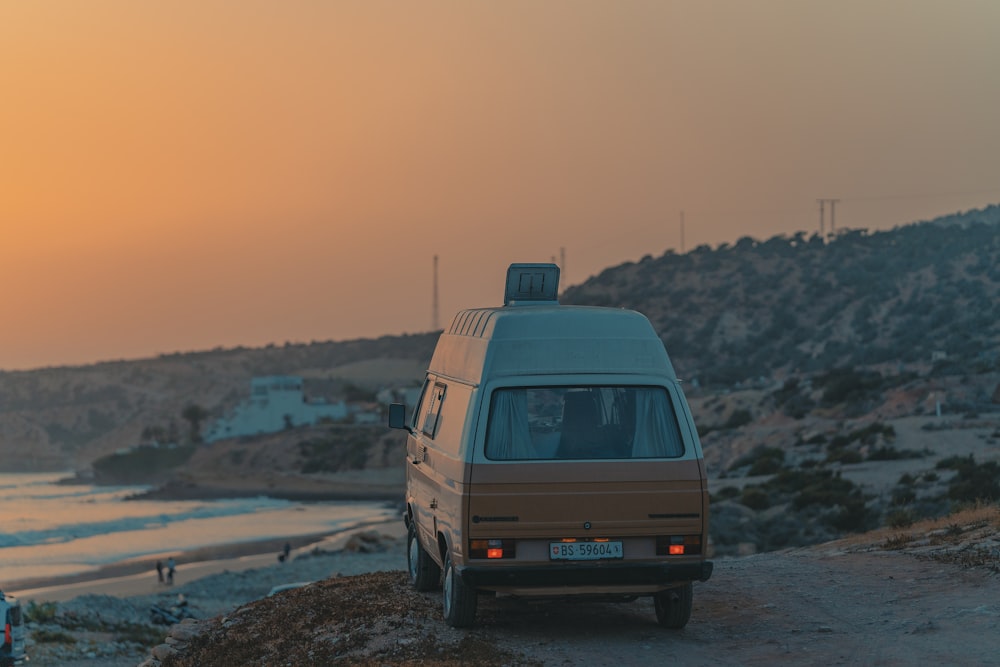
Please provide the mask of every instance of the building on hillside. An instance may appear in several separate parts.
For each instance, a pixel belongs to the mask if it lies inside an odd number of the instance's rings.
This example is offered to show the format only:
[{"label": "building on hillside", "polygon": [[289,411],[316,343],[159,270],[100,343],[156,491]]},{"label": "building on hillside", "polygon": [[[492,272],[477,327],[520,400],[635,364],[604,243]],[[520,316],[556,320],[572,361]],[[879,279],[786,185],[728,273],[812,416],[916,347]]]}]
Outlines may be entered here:
[{"label": "building on hillside", "polygon": [[204,436],[206,443],[223,439],[272,433],[299,426],[315,425],[323,420],[341,421],[347,418],[349,413],[348,407],[344,401],[328,402],[322,399],[308,400],[304,393],[302,378],[294,376],[268,376],[251,379],[251,396],[236,407],[229,416],[218,419],[211,424]]}]

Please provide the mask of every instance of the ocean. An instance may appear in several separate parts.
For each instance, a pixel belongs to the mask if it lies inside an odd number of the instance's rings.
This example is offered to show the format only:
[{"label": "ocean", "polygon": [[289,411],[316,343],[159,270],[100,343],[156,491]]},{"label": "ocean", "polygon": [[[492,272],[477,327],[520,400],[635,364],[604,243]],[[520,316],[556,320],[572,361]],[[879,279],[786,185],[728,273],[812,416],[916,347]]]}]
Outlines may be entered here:
[{"label": "ocean", "polygon": [[72,473],[18,474],[0,473],[0,591],[12,582],[85,573],[121,561],[210,546],[267,539],[279,539],[342,530],[364,522],[391,519],[399,510],[382,501],[293,502],[262,497],[197,501],[128,501],[124,498],[149,488],[136,486],[61,485],[57,482]]}]

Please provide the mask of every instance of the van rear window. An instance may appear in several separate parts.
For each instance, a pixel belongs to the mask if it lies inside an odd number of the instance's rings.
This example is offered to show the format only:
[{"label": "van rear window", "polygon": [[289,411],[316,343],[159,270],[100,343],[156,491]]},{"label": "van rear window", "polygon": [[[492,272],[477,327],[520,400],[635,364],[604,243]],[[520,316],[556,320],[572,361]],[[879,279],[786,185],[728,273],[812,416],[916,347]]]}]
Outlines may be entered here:
[{"label": "van rear window", "polygon": [[661,387],[606,386],[574,386],[570,387],[536,387],[499,389],[492,393],[485,451],[486,457],[492,460],[562,460],[678,458],[684,454],[684,447],[674,410],[666,390]]}]

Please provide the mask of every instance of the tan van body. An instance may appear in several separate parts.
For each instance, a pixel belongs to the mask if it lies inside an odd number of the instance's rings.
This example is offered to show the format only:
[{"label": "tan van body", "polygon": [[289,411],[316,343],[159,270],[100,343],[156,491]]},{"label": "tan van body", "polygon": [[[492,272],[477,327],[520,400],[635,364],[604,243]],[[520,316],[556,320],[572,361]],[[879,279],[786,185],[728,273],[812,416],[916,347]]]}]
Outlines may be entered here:
[{"label": "tan van body", "polygon": [[623,309],[557,305],[558,268],[553,265],[511,265],[504,307],[461,311],[440,338],[429,367],[419,405],[405,424],[401,405],[390,410],[390,426],[408,429],[406,516],[411,580],[422,591],[437,586],[443,573],[446,621],[457,627],[472,625],[478,592],[527,596],[601,595],[654,597],[658,620],[667,627],[683,627],[691,613],[691,582],[708,580],[713,566],[706,559],[708,535],[708,492],[701,448],[691,414],[662,342],[644,315]]}]

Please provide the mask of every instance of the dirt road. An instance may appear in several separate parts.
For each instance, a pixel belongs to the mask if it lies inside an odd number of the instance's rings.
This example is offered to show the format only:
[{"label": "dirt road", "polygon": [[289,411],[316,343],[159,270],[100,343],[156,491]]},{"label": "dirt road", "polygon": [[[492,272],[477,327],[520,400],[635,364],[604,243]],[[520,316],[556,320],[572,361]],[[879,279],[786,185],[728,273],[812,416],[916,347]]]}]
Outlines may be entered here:
[{"label": "dirt road", "polygon": [[690,624],[682,631],[664,631],[656,625],[651,601],[644,598],[628,604],[519,603],[513,601],[481,600],[478,631],[485,639],[547,665],[786,665],[1000,665],[1000,577],[985,570],[967,570],[891,552],[832,554],[809,549],[718,561],[711,581],[695,586],[695,608]]}]

